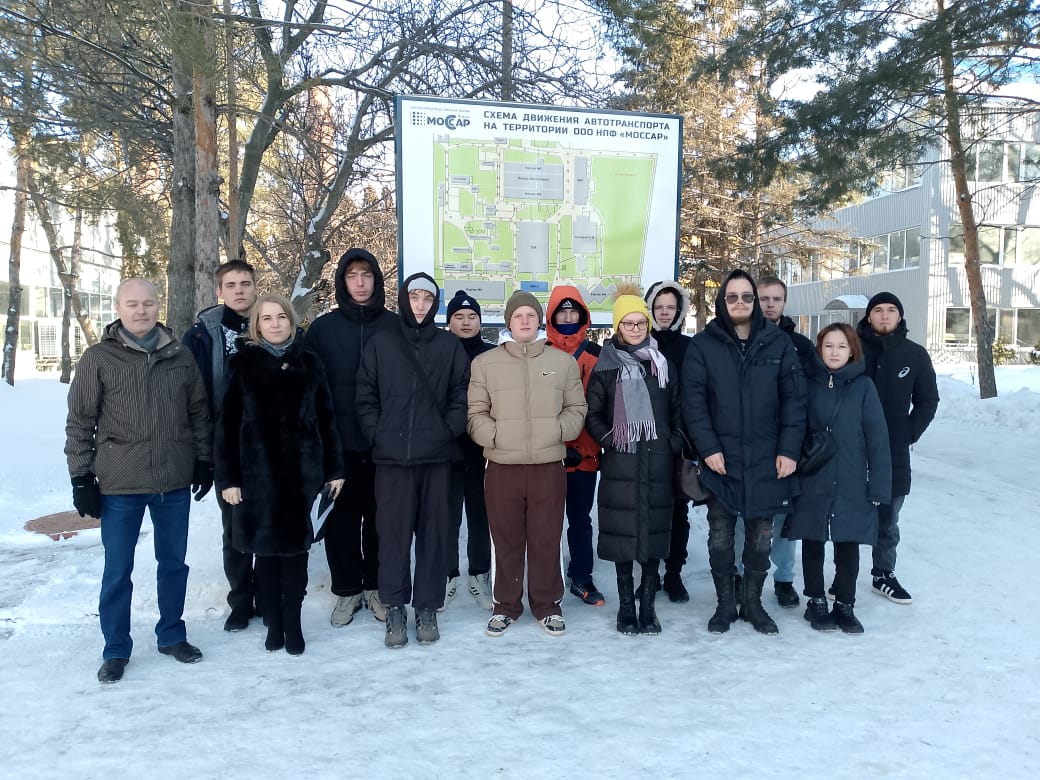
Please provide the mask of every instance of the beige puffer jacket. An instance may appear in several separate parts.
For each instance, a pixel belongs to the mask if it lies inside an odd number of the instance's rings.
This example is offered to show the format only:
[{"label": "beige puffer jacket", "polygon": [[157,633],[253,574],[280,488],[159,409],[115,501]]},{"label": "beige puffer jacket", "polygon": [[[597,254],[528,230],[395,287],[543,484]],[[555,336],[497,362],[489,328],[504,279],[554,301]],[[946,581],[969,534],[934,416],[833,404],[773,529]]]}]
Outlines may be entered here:
[{"label": "beige puffer jacket", "polygon": [[577,363],[572,356],[547,345],[543,339],[527,344],[508,341],[476,358],[471,365],[471,379],[468,391],[468,432],[473,441],[482,446],[486,459],[501,464],[538,464],[562,461],[565,456],[565,442],[576,439],[582,429],[587,408]]}]

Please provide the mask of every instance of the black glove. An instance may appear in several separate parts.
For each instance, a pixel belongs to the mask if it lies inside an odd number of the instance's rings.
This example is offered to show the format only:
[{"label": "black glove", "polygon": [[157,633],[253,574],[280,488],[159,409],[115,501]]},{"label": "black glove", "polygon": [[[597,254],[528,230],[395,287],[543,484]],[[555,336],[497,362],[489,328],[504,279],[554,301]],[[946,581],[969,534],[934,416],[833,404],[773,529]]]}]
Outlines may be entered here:
[{"label": "black glove", "polygon": [[73,498],[74,507],[81,517],[101,518],[101,496],[98,484],[93,473],[72,478]]},{"label": "black glove", "polygon": [[214,479],[214,467],[212,463],[204,461],[197,460],[194,465],[191,489],[194,495],[195,501],[201,501],[204,496],[209,492],[213,485]]},{"label": "black glove", "polygon": [[583,457],[582,453],[578,449],[571,447],[567,447],[565,456],[563,463],[566,468],[573,468],[578,466],[582,463]]}]

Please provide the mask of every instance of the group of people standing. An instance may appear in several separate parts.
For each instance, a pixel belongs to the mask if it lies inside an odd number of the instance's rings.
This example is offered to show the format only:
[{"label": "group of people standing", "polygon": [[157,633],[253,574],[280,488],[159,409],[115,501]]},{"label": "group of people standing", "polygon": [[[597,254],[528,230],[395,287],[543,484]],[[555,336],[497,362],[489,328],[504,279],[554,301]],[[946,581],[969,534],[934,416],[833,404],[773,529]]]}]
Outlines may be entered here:
[{"label": "group of people standing", "polygon": [[[899,512],[909,487],[909,450],[933,417],[939,400],[928,353],[907,339],[901,303],[889,292],[874,296],[859,327],[828,325],[811,345],[782,313],[787,289],[780,280],[733,271],[720,284],[713,321],[695,337],[682,334],[689,296],[674,280],[616,292],[612,336],[601,346],[589,340],[590,311],[576,286],[554,287],[546,308],[527,291],[511,295],[497,347],[482,340],[480,304],[463,289],[447,299],[447,331],[435,323],[442,293],[432,276],[418,272],[401,281],[397,315],[387,310],[382,272],[370,252],[354,248],[342,256],[335,274],[336,309],[318,318],[304,334],[288,299],[257,294],[252,266],[235,260],[217,269],[217,294],[223,303],[204,311],[179,343],[157,320],[158,296],[145,280],[124,280],[117,294],[117,319],[82,357],[70,391],[66,450],[77,510],[101,518],[105,561],[99,612],[105,643],[101,682],[119,681],[130,657],[130,600],[133,554],[146,506],[153,520],[160,616],[156,629],[158,650],[189,664],[203,657],[187,640],[182,615],[187,574],[185,558],[190,490],[198,501],[216,483],[223,526],[223,563],[229,585],[227,631],[241,631],[256,617],[267,625],[266,650],[304,653],[301,619],[310,546],[323,537],[335,601],[330,620],[343,627],[365,606],[384,624],[387,648],[407,645],[409,604],[420,644],[439,640],[438,615],[462,587],[490,614],[486,635],[501,637],[522,614],[525,576],[529,609],[548,635],[564,635],[563,600],[566,590],[591,607],[608,601],[593,581],[593,504],[598,504],[598,558],[615,563],[618,632],[657,635],[656,593],[662,589],[674,603],[690,600],[682,576],[689,536],[689,503],[675,479],[683,453],[699,458],[707,499],[709,561],[718,603],[707,627],[720,634],[741,616],[762,634],[778,632],[761,601],[773,553],[775,596],[784,608],[800,603],[793,585],[794,541],[801,538],[806,618],[818,630],[863,631],[853,612],[860,544],[874,546],[873,591],[901,604],[911,600],[894,575]],[[830,456],[811,475],[797,470],[807,438],[827,438]],[[468,579],[461,580],[458,543],[463,513],[468,523]],[[320,492],[333,504],[320,530],[312,528],[311,507]],[[834,542],[835,578],[826,590],[823,545]],[[560,549],[566,520],[569,561],[564,582]]]}]

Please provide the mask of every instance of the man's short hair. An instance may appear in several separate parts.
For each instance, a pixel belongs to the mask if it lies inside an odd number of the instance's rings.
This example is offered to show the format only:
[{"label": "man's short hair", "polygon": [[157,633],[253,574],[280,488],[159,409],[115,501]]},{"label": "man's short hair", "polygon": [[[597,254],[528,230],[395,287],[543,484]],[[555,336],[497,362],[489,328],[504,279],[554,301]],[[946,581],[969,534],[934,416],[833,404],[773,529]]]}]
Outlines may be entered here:
[{"label": "man's short hair", "polygon": [[218,266],[215,272],[215,278],[218,288],[222,285],[223,278],[227,273],[236,271],[248,273],[255,283],[255,270],[253,266],[244,260],[239,259],[235,259]]},{"label": "man's short hair", "polygon": [[757,287],[760,288],[764,286],[781,286],[784,292],[784,298],[786,302],[788,291],[787,286],[785,282],[776,276],[768,275],[760,278],[757,283]]}]

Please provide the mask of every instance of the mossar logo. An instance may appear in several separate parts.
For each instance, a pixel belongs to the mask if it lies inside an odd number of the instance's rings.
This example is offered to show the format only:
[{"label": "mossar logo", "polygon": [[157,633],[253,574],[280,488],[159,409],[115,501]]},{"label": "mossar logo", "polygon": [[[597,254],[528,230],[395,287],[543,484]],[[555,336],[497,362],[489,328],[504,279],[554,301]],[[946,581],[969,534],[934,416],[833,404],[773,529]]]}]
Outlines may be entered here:
[{"label": "mossar logo", "polygon": [[412,126],[434,126],[443,127],[450,131],[457,129],[469,127],[472,122],[468,116],[455,114],[437,115],[429,114],[424,111],[413,111],[411,115]]}]

